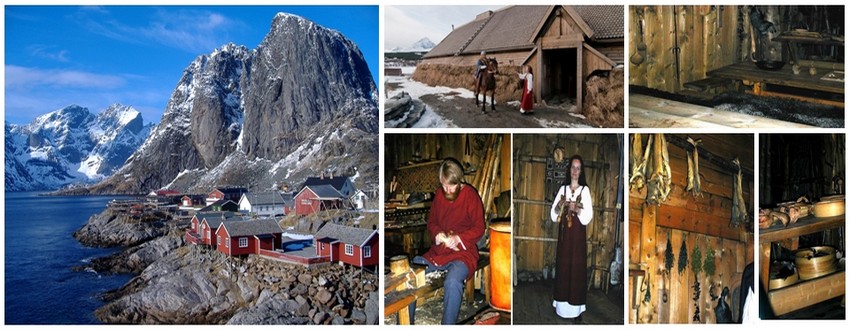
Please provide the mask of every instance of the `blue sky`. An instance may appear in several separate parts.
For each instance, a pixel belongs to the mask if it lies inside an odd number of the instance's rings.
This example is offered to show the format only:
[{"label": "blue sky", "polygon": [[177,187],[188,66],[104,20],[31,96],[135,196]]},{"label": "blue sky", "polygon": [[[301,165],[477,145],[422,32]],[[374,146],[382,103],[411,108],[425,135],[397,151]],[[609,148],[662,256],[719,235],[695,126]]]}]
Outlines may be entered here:
[{"label": "blue sky", "polygon": [[37,116],[75,103],[98,113],[112,103],[131,105],[142,113],[145,122],[158,122],[182,72],[194,58],[230,42],[254,49],[269,30],[271,21],[277,12],[287,12],[307,18],[325,27],[337,30],[357,44],[367,61],[373,77],[377,83],[379,47],[377,6],[107,6],[101,7],[59,6],[5,6],[5,121],[18,124],[28,123]]}]

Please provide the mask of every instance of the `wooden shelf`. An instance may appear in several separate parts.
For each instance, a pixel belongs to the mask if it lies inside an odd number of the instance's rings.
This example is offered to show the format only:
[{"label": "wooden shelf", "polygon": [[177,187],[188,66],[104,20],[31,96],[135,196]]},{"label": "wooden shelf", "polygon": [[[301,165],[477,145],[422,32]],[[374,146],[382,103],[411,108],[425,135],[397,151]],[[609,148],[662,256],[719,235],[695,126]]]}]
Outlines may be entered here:
[{"label": "wooden shelf", "polygon": [[845,215],[839,215],[839,216],[823,218],[817,218],[813,216],[809,216],[798,219],[797,223],[791,224],[787,227],[777,226],[765,229],[760,229],[759,234],[759,239],[762,244],[796,237],[823,231],[833,228],[839,227],[845,225]]},{"label": "wooden shelf", "polygon": [[[780,315],[786,314],[820,302],[840,296],[845,295],[845,271],[841,270],[835,273],[818,278],[805,281],[780,289],[768,291],[767,298],[775,314]],[[842,228],[845,224],[845,215],[835,216],[836,217],[818,218],[811,216],[802,218],[787,227],[778,226],[759,230],[759,243],[761,247],[760,276],[762,287],[767,291],[768,285],[771,243],[777,241],[794,238],[835,228]]]},{"label": "wooden shelf", "polygon": [[845,294],[845,271],[841,270],[832,274],[798,283],[784,288],[769,291],[767,295],[771,306],[776,315],[783,315],[826,300],[841,296]]}]

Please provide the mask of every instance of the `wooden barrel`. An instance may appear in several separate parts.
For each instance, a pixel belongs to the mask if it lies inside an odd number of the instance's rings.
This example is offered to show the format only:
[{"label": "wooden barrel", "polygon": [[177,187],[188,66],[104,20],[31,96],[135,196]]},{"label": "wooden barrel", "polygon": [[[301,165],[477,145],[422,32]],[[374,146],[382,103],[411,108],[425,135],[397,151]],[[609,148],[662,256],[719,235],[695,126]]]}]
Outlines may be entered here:
[{"label": "wooden barrel", "polygon": [[511,296],[512,292],[511,281],[511,222],[491,223],[490,230],[490,305],[495,309],[503,311],[511,311]]},{"label": "wooden barrel", "polygon": [[816,278],[829,274],[837,270],[836,266],[835,249],[831,247],[823,246],[814,247],[797,250],[795,254],[795,262],[800,280],[806,280]]}]

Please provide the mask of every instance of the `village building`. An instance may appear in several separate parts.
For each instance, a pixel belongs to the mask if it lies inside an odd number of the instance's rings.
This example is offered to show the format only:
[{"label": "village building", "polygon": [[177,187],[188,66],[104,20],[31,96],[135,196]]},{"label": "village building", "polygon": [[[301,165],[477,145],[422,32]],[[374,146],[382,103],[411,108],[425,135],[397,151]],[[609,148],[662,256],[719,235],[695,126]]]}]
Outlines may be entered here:
[{"label": "village building", "polygon": [[209,205],[214,203],[220,200],[230,200],[237,203],[243,194],[249,192],[247,188],[239,187],[220,187],[211,191],[207,196],[206,200],[206,204]]},{"label": "village building", "polygon": [[496,98],[499,103],[519,99],[521,90],[516,89],[521,66],[530,65],[534,71],[533,90],[538,100],[557,98],[573,100],[578,110],[581,114],[586,80],[595,74],[605,74],[624,62],[624,12],[622,6],[555,6],[512,6],[480,14],[469,23],[456,27],[445,38],[423,57],[412,78],[430,85],[469,88],[473,81],[472,76],[476,62],[482,52],[498,61],[500,73],[497,78]]},{"label": "village building", "polygon": [[202,208],[197,211],[200,212],[224,212],[226,211],[235,212],[239,210],[239,205],[235,202],[231,200],[227,199],[228,200],[219,200]]},{"label": "village building", "polygon": [[356,188],[354,184],[348,176],[335,176],[331,174],[326,177],[323,173],[320,177],[308,177],[302,187],[302,191],[305,186],[311,186],[330,185],[340,193],[344,198],[348,199],[356,192]]},{"label": "village building", "polygon": [[231,212],[199,212],[194,215],[190,221],[190,226],[186,231],[185,238],[187,243],[199,245],[212,245],[211,232],[216,230],[222,221],[236,218],[239,214]]},{"label": "village building", "polygon": [[281,242],[281,235],[283,231],[275,220],[271,219],[264,219],[260,220],[236,221],[226,221],[222,222],[216,231],[216,250],[229,256],[236,256],[250,254],[260,254],[260,249],[273,251],[279,247]]},{"label": "village building", "polygon": [[378,232],[379,231],[327,223],[314,235],[315,241],[316,254],[325,257],[329,257],[331,262],[337,262],[351,265],[357,267],[372,267],[377,266],[379,257]]},{"label": "village building", "polygon": [[[248,214],[263,217],[282,215],[286,215],[286,202],[282,194],[278,192],[267,192],[263,193],[244,193],[238,202],[239,210]],[[291,201],[291,195],[289,194]]]},{"label": "village building", "polygon": [[183,195],[180,200],[179,209],[182,210],[194,210],[196,211],[206,206],[205,199],[206,195],[201,195],[193,194],[191,195]]},{"label": "village building", "polygon": [[306,185],[295,197],[295,210],[297,215],[305,216],[320,211],[331,209],[338,209],[342,208],[346,200],[345,196],[335,189],[332,185],[323,185],[314,186]]}]

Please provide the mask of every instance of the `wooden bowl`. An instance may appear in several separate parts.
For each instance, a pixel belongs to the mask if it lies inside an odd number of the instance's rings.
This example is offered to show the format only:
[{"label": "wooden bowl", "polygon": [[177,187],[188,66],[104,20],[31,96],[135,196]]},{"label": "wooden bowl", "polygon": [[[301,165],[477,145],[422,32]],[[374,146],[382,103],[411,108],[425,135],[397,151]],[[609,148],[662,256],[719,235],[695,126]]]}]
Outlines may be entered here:
[{"label": "wooden bowl", "polygon": [[820,202],[814,204],[813,211],[814,215],[819,218],[836,216],[845,214],[845,201],[843,195],[835,195],[831,196],[823,197]]},{"label": "wooden bowl", "polygon": [[837,271],[835,249],[827,246],[816,246],[795,251],[795,263],[800,280],[807,280],[823,276]]}]

